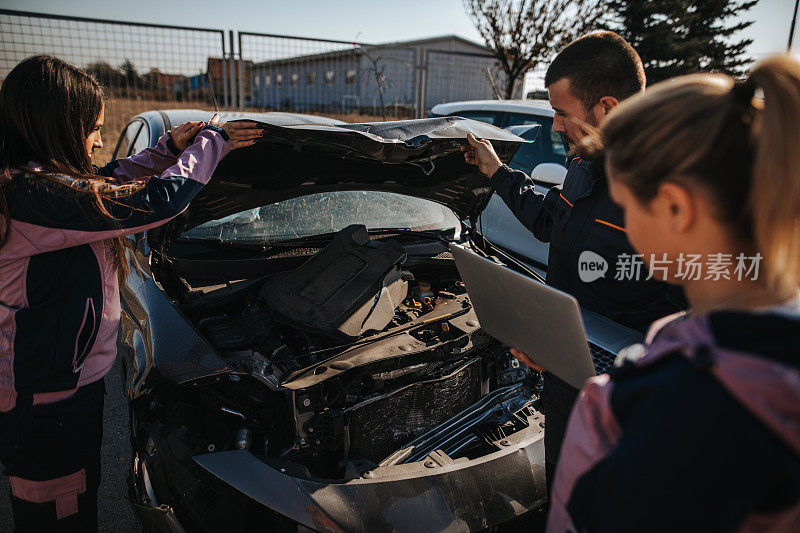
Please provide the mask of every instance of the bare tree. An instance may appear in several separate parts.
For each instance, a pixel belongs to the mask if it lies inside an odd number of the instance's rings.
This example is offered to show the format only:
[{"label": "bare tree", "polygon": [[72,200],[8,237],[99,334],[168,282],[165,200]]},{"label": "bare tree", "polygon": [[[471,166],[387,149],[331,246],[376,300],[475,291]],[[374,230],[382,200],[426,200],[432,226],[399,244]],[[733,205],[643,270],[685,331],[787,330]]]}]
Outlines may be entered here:
[{"label": "bare tree", "polygon": [[[400,57],[393,56],[391,49],[387,50],[384,48],[386,55],[371,55],[377,48],[369,48],[365,47],[360,50],[363,55],[369,62],[371,66],[366,68],[373,76],[378,91],[382,120],[386,121],[386,111],[385,92],[394,86],[388,69],[390,62],[394,63],[396,72],[397,65],[402,65],[407,69],[409,73],[413,73],[414,65]],[[397,100],[395,100],[395,118],[398,118]]]},{"label": "bare tree", "polygon": [[382,60],[382,56],[372,57],[366,50],[362,50],[364,55],[372,65],[370,69],[374,75],[376,85],[378,90],[381,112],[382,120],[386,122],[386,110],[384,102],[384,90],[389,87],[389,81],[386,72],[386,64],[379,66],[379,62]]},{"label": "bare tree", "polygon": [[547,61],[565,45],[594,27],[598,8],[598,0],[463,0],[465,8],[485,43],[492,51],[505,75],[505,98],[513,98],[517,81],[540,63]]}]

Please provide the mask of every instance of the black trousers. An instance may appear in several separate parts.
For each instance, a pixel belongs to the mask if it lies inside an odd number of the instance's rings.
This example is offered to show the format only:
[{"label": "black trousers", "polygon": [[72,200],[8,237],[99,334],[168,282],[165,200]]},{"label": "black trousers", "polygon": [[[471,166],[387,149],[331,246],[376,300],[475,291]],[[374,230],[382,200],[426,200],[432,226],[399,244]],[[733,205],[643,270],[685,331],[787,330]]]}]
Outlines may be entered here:
[{"label": "black trousers", "polygon": [[566,429],[569,415],[578,395],[579,390],[549,372],[545,372],[541,397],[541,403],[545,419],[544,441],[545,445],[545,462],[548,496],[551,489],[554,475]]},{"label": "black trousers", "polygon": [[74,532],[97,531],[97,494],[100,478],[100,455],[105,387],[103,379],[80,388],[70,399],[48,404],[32,405],[32,395],[18,394],[16,407],[7,413],[0,413],[0,459],[9,477],[11,485],[11,503],[17,532]]}]

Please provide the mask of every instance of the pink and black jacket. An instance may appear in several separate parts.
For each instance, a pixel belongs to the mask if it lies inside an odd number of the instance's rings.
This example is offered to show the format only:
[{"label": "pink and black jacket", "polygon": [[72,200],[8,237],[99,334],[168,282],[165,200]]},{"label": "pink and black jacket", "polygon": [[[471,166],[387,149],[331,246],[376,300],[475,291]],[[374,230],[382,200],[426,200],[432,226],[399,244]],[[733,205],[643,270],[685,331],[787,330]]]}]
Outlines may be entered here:
[{"label": "pink and black jacket", "polygon": [[653,324],[638,359],[628,362],[610,374],[588,379],[572,412],[555,477],[547,531],[740,531],[800,532],[800,314],[795,307],[791,310],[779,308],[761,312],[720,311],[693,316],[678,313]]},{"label": "pink and black jacket", "polygon": [[106,203],[116,221],[98,214],[92,195],[75,193],[45,179],[34,179],[22,172],[13,173],[10,181],[3,183],[10,215],[10,232],[6,243],[0,250],[0,412],[10,411],[16,404],[18,394],[30,394],[34,404],[48,403],[69,397],[80,387],[100,379],[108,372],[115,358],[120,312],[118,279],[111,263],[111,238],[136,233],[162,224],[182,212],[211,177],[219,161],[230,150],[227,136],[221,128],[208,126],[196,136],[193,144],[180,154],[166,133],[155,147],[125,159],[116,160],[97,170],[99,174],[114,178],[121,183],[131,179],[150,177],[143,188],[131,196]]}]

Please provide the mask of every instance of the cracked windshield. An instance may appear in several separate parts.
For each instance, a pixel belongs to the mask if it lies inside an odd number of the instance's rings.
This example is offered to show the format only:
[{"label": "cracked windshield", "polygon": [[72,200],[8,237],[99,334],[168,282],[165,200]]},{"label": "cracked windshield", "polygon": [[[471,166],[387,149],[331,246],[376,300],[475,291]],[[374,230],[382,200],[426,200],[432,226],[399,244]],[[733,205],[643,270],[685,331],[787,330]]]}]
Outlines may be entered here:
[{"label": "cracked windshield", "polygon": [[459,219],[450,209],[432,201],[393,193],[369,191],[337,191],[304,196],[248,210],[203,224],[184,233],[183,238],[243,243],[268,243],[336,232],[352,224],[363,224],[369,229],[400,229],[422,231],[453,231],[455,239],[459,237],[460,229]]}]

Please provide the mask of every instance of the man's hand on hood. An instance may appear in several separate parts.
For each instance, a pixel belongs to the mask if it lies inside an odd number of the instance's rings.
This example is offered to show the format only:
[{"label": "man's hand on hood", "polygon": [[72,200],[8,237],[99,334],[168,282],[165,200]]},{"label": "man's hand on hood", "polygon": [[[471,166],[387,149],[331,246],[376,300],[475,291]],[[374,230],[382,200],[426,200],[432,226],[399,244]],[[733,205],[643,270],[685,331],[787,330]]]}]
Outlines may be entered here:
[{"label": "man's hand on hood", "polygon": [[503,164],[497,155],[490,141],[483,139],[478,139],[468,132],[467,137],[468,144],[462,146],[461,150],[464,154],[466,162],[478,166],[478,170],[483,174],[491,178],[495,173]]}]

